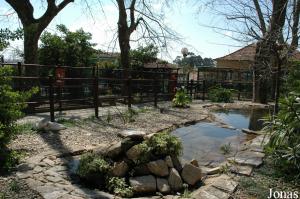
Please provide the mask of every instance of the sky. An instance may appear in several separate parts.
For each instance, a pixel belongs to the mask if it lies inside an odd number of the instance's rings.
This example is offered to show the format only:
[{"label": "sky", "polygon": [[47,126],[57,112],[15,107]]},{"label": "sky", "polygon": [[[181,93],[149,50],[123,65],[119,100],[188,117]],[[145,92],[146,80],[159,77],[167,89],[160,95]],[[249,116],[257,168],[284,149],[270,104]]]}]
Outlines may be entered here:
[{"label": "sky", "polygon": [[[213,14],[210,10],[192,2],[186,1],[186,3],[177,3],[176,2],[169,8],[164,8],[165,18],[165,23],[179,34],[183,39],[183,43],[171,42],[167,44],[171,47],[168,54],[164,53],[160,53],[159,58],[170,61],[174,60],[176,56],[181,55],[181,49],[185,47],[192,52],[203,57],[208,57],[215,58],[223,56],[232,52],[246,44],[238,43],[226,36],[231,36],[231,32],[222,32],[222,34],[213,29],[205,26],[222,26],[223,19]],[[50,32],[55,32],[55,28],[57,24],[65,24],[72,32],[82,27],[84,31],[92,33],[93,37],[92,42],[97,44],[97,48],[107,51],[118,51],[118,44],[112,41],[115,35],[117,26],[118,12],[116,5],[110,0],[102,0],[102,9],[98,4],[88,8],[82,1],[75,1],[75,3],[71,3],[57,15],[46,30]],[[10,14],[14,12],[4,0],[0,0],[0,27],[14,29],[21,26],[16,14]],[[43,12],[47,3],[41,4],[41,0],[30,0],[33,4],[35,9],[34,16],[39,17]],[[22,41],[12,42],[12,47],[22,48]],[[160,7],[157,3],[152,6],[159,11]],[[11,51],[7,50],[4,55],[9,56]],[[137,47],[137,43],[132,43],[131,46],[133,48]]]}]

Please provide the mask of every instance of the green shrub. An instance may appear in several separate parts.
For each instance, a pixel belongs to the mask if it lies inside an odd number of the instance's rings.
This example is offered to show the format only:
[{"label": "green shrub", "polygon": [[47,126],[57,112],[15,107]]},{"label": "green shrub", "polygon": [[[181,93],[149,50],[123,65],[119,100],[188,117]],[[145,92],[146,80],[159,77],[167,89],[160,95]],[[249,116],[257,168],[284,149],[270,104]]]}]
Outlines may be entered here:
[{"label": "green shrub", "polygon": [[32,95],[38,91],[38,88],[33,88],[29,91],[25,92],[14,91],[11,85],[12,84],[10,76],[13,74],[13,68],[6,66],[0,68],[0,152],[2,156],[0,158],[0,168],[2,168],[11,157],[10,157],[13,153],[11,154],[7,148],[7,145],[10,141],[15,135],[17,131],[17,125],[15,124],[16,120],[23,116],[22,110],[26,107],[26,102]]},{"label": "green shrub", "polygon": [[180,139],[175,136],[167,132],[161,132],[163,133],[159,133],[151,137],[147,142],[147,144],[150,149],[155,156],[162,156],[173,155],[177,156],[181,155],[182,151],[182,145]]},{"label": "green shrub", "polygon": [[274,117],[275,118],[270,117],[268,122],[266,122],[266,127],[263,129],[270,133],[270,141],[267,146],[266,150],[273,160],[273,162],[278,169],[282,171],[286,176],[291,175],[296,178],[300,179],[300,100],[298,97],[300,94],[290,93],[287,97],[281,99],[279,104],[280,108],[278,115]]},{"label": "green shrub", "polygon": [[232,89],[227,89],[220,86],[215,86],[217,87],[210,88],[208,92],[208,98],[213,102],[221,102],[228,103],[233,102],[233,97],[232,97],[234,90]]},{"label": "green shrub", "polygon": [[77,173],[82,180],[89,185],[98,187],[102,187],[104,185],[106,176],[110,169],[110,164],[102,157],[101,156],[94,153],[85,153],[87,154],[82,155],[80,160],[79,165],[77,172]]},{"label": "green shrub", "polygon": [[190,102],[192,101],[188,94],[187,95],[187,91],[183,88],[179,88],[181,89],[178,89],[172,101],[174,107],[187,107]]},{"label": "green shrub", "polygon": [[118,196],[128,198],[133,196],[133,191],[132,187],[129,186],[126,182],[124,178],[115,177],[111,177],[112,178],[108,178],[106,185],[106,189],[107,187],[108,191]]}]

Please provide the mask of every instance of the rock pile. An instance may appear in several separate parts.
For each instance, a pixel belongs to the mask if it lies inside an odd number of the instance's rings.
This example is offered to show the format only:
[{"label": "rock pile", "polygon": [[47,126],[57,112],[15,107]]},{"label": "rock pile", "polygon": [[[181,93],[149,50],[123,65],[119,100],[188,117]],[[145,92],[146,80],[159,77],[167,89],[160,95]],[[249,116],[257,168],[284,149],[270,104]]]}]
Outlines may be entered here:
[{"label": "rock pile", "polygon": [[183,189],[184,182],[190,186],[194,186],[201,181],[202,175],[201,169],[197,165],[199,164],[194,162],[182,165],[178,157],[173,154],[161,155],[151,155],[150,157],[146,158],[143,152],[144,149],[139,146],[146,140],[151,138],[145,136],[145,132],[133,131],[124,131],[119,134],[123,137],[123,140],[110,146],[106,149],[97,151],[104,157],[108,157],[113,161],[110,173],[111,176],[125,178],[128,183],[132,188],[135,194],[140,195],[159,192],[163,194],[175,193]]}]

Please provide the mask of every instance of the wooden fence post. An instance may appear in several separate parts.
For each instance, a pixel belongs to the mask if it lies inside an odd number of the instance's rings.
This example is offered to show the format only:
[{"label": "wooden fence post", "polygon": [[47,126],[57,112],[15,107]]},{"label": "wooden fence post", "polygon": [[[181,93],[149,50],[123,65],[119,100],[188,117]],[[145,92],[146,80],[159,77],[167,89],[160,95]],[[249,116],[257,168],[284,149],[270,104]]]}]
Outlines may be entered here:
[{"label": "wooden fence post", "polygon": [[190,82],[190,96],[192,99],[193,95],[193,91],[194,81],[193,78]]},{"label": "wooden fence post", "polygon": [[157,100],[158,102],[157,95],[157,79],[158,78],[154,77],[152,87],[153,85],[154,99],[154,105],[156,109],[157,107]]},{"label": "wooden fence post", "polygon": [[131,75],[127,80],[127,90],[128,100],[127,98],[128,102],[128,109],[132,108],[131,107],[132,99],[132,95],[131,97],[132,93],[132,80]]},{"label": "wooden fence post", "polygon": [[49,76],[49,95],[50,111],[50,118],[51,122],[54,122],[55,120],[54,111],[55,113],[54,102],[54,81],[53,76]]},{"label": "wooden fence post", "polygon": [[99,118],[99,109],[98,111],[99,103],[99,94],[98,81],[98,77],[96,76],[94,76],[94,101],[95,117],[98,118]]},{"label": "wooden fence post", "polygon": [[202,100],[205,101],[205,96],[206,86],[206,82],[207,81],[203,80],[202,87]]}]

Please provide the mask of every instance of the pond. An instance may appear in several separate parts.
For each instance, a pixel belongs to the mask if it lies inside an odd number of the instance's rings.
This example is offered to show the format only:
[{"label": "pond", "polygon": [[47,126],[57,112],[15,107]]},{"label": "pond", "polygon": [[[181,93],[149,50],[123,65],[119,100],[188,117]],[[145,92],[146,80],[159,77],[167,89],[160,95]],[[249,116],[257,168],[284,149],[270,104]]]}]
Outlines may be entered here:
[{"label": "pond", "polygon": [[[243,142],[253,139],[256,136],[243,133],[239,130],[235,130],[219,127],[215,123],[201,122],[194,125],[179,128],[173,131],[173,134],[181,139],[183,144],[183,155],[182,157],[184,161],[188,161],[192,159],[198,160],[199,164],[203,166],[210,164],[215,165],[224,161],[226,158],[222,153],[221,149],[220,151],[221,146],[229,145],[230,143],[231,155],[240,149]],[[224,122],[234,127],[239,129],[244,128],[249,128],[252,130],[257,130],[261,128],[262,124],[260,120],[266,112],[266,110],[260,110],[258,109],[254,111],[236,110],[217,111],[215,114]]]}]

